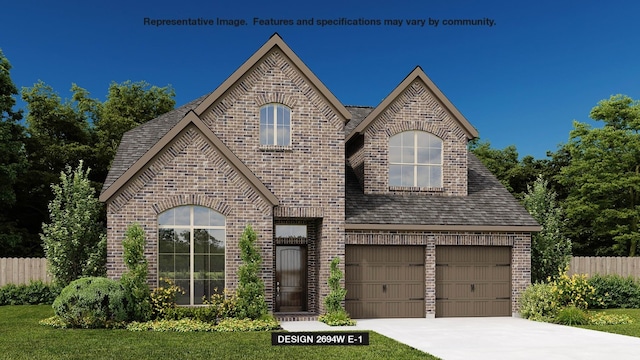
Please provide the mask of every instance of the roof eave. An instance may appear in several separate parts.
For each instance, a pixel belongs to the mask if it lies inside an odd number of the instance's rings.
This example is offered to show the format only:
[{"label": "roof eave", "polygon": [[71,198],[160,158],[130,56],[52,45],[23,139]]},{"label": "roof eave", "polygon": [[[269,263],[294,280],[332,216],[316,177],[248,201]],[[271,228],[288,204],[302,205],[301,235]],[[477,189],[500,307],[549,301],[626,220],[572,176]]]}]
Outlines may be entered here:
[{"label": "roof eave", "polygon": [[541,226],[527,225],[520,226],[514,225],[439,225],[435,224],[431,225],[419,224],[371,224],[347,223],[345,226],[345,230],[360,230],[383,231],[464,231],[499,232],[537,232],[541,231]]}]

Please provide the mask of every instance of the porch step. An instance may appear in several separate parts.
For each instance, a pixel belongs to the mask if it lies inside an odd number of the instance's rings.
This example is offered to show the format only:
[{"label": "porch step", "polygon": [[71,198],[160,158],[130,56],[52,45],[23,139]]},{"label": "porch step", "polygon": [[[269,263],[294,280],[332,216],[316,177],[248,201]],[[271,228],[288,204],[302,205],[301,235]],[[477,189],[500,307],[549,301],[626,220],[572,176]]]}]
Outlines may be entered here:
[{"label": "porch step", "polygon": [[313,313],[304,312],[302,313],[276,313],[274,314],[275,318],[279,321],[317,321],[318,319],[318,315]]}]

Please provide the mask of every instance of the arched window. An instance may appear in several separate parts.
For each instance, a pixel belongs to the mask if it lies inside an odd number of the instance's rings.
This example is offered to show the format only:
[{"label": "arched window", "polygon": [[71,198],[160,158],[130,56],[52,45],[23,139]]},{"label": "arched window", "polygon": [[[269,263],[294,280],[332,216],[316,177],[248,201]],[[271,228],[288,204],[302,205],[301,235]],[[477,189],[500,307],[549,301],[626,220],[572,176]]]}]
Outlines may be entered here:
[{"label": "arched window", "polygon": [[421,131],[407,131],[392,136],[389,141],[389,186],[414,187],[442,187],[442,140],[439,138],[429,133]]},{"label": "arched window", "polygon": [[290,110],[286,105],[272,103],[274,104],[267,104],[260,109],[260,145],[268,145],[289,146],[291,142],[290,135]]},{"label": "arched window", "polygon": [[225,278],[225,217],[221,214],[203,206],[180,206],[161,213],[158,217],[158,258],[159,278],[169,279],[185,290],[185,294],[180,296],[177,302],[181,305],[193,305],[202,304],[202,297],[208,298],[215,293],[220,293],[224,290]]}]

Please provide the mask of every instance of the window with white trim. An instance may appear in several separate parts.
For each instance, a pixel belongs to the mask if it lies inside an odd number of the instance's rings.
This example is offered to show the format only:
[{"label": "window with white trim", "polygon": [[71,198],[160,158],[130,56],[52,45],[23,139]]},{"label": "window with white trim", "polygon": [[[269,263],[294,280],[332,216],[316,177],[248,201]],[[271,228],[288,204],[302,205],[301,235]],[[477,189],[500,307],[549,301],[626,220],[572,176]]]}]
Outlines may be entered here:
[{"label": "window with white trim", "polygon": [[290,136],[291,127],[290,122],[291,113],[290,110],[287,106],[280,104],[273,103],[263,106],[260,110],[260,145],[290,146],[291,141]]},{"label": "window with white trim", "polygon": [[159,277],[163,279],[169,279],[185,290],[185,294],[179,296],[176,302],[180,305],[197,305],[203,303],[203,297],[209,298],[213,293],[223,293],[225,281],[225,216],[206,207],[198,206],[180,206],[161,213],[158,217],[158,259]]},{"label": "window with white trim", "polygon": [[410,187],[442,187],[442,140],[434,135],[423,131],[407,131],[392,136],[389,140],[389,186]]}]

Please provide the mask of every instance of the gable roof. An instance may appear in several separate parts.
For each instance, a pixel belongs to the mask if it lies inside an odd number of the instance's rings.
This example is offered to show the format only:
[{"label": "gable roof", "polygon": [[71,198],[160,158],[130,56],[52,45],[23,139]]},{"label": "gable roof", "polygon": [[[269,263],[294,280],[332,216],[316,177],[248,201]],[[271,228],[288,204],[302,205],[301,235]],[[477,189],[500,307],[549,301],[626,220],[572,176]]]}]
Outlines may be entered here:
[{"label": "gable roof", "polygon": [[345,230],[400,230],[433,231],[443,230],[458,231],[540,231],[539,224],[484,165],[474,154],[468,153],[468,196],[434,196],[415,194],[400,195],[386,194],[364,194],[352,168],[346,167],[346,217]]},{"label": "gable roof", "polygon": [[394,90],[347,135],[345,142],[349,141],[355,134],[364,132],[379,115],[380,115],[417,79],[421,80],[439,103],[460,126],[470,140],[478,136],[478,132],[447,98],[423,71],[420,66],[417,66]]},{"label": "gable roof", "polygon": [[204,99],[194,110],[197,115],[200,116],[240,79],[244,75],[266,55],[277,47],[300,71],[309,81],[328,101],[346,122],[350,119],[351,114],[344,106],[315,75],[289,47],[283,40],[278,33],[274,33],[269,40],[244,63],[215,90]]},{"label": "gable roof", "polygon": [[[251,171],[202,121],[193,110],[189,110],[185,116],[167,132],[152,146],[129,167],[114,181],[108,187],[104,187],[100,197],[100,201],[107,201],[123,186],[141,170],[145,167],[145,165],[165,148],[179,133],[190,125],[194,125],[213,145],[229,164],[237,169],[248,181],[251,186],[269,202],[273,205],[278,205],[279,201],[276,197]],[[170,116],[167,121],[175,118]],[[183,112],[186,108],[181,107]],[[176,115],[180,115],[179,111]]]}]

